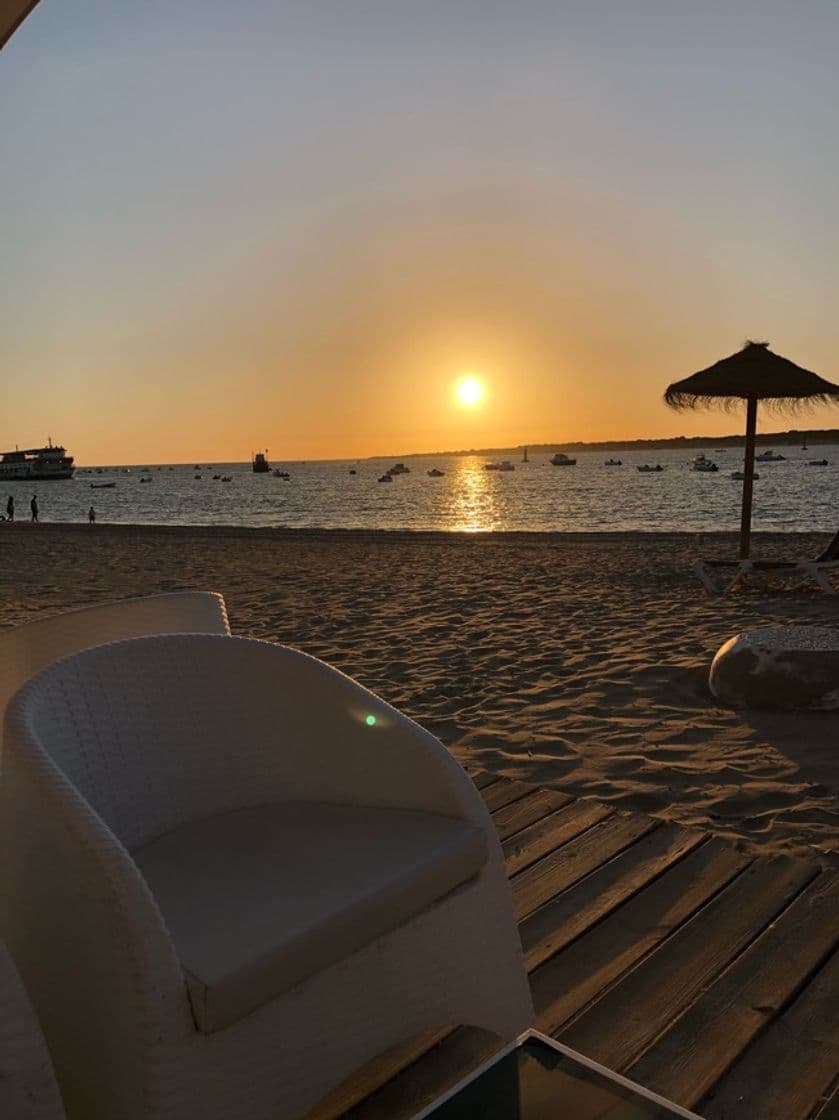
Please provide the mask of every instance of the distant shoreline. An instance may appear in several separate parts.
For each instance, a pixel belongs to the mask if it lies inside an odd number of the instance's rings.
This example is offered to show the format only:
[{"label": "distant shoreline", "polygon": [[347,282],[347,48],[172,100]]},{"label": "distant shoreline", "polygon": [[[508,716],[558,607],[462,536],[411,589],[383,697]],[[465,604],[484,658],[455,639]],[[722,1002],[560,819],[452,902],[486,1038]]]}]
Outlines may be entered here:
[{"label": "distant shoreline", "polygon": [[[401,459],[437,456],[452,456],[522,454],[526,448],[529,454],[551,454],[558,449],[586,452],[608,451],[659,450],[719,447],[734,448],[744,448],[744,434],[720,436],[684,436],[655,439],[616,440],[588,442],[580,441],[559,441],[511,446],[414,453],[402,453]],[[839,444],[839,428],[807,431],[791,430],[783,432],[759,434],[757,442],[760,447],[767,446],[800,445],[802,441],[816,445]],[[370,459],[388,458],[391,456],[371,456]]]},{"label": "distant shoreline", "polygon": [[[490,456],[521,456],[525,450],[534,455],[551,455],[558,449],[582,452],[635,451],[726,447],[743,449],[744,441],[742,433],[722,436],[674,437],[655,439],[614,440],[589,442],[570,440],[465,449],[383,453],[375,455],[319,458],[289,458],[278,455],[268,456],[272,463],[294,464],[309,463],[359,463],[387,460],[395,462],[402,460],[441,457]],[[802,441],[815,445],[839,444],[839,429],[796,431],[758,434],[758,447],[792,445],[800,447]],[[155,470],[161,467],[191,468],[191,461],[159,464],[146,462],[142,467],[139,463],[76,463],[76,472],[103,469]],[[250,460],[225,460],[209,457],[205,461],[230,466],[250,466]]]}]

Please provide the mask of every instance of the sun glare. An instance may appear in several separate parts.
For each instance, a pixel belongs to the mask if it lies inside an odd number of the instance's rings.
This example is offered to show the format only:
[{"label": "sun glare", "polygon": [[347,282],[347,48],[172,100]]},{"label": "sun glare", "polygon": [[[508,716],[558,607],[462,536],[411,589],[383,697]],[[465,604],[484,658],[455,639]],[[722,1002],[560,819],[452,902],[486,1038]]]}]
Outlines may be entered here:
[{"label": "sun glare", "polygon": [[456,394],[460,403],[469,406],[477,405],[484,398],[484,388],[481,382],[477,378],[469,377],[459,381],[456,387]]}]

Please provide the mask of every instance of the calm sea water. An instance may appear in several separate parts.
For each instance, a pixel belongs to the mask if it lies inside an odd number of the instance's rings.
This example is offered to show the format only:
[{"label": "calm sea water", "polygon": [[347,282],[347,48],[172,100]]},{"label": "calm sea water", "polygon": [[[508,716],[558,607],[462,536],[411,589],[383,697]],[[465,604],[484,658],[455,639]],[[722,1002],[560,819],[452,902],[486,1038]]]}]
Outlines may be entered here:
[{"label": "calm sea water", "polygon": [[[731,479],[731,472],[742,467],[742,451],[731,448],[720,453],[710,444],[704,452],[718,464],[719,472],[705,475],[689,469],[695,450],[577,452],[577,467],[553,467],[545,454],[531,455],[530,463],[516,462],[514,472],[486,471],[486,457],[430,457],[405,459],[410,472],[387,484],[376,481],[394,460],[307,462],[271,462],[291,475],[290,480],[252,473],[250,463],[188,465],[95,469],[81,467],[71,481],[0,486],[3,508],[7,492],[15,493],[19,519],[28,517],[31,493],[38,492],[42,521],[82,521],[93,503],[99,521],[124,523],[478,531],[497,530],[554,531],[672,530],[703,531],[738,528],[742,483]],[[755,490],[753,527],[757,530],[796,531],[833,531],[839,524],[839,447],[776,448],[788,458],[784,462],[759,464]],[[642,474],[635,468],[645,462],[662,464],[662,473]],[[92,489],[92,484],[115,481],[114,489]],[[622,467],[606,467],[609,456],[622,459]],[[808,460],[827,458],[828,466],[808,466]],[[426,472],[434,467],[444,471],[443,477],[431,478]],[[212,478],[214,474],[233,476],[228,484]]]}]

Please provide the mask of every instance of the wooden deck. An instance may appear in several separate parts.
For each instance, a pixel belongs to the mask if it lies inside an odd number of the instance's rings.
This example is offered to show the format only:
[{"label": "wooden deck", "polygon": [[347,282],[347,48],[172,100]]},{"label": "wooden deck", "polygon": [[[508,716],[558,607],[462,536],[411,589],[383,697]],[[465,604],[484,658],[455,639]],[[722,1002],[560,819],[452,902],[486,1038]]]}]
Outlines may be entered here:
[{"label": "wooden deck", "polygon": [[[757,856],[705,834],[484,773],[472,774],[492,815],[504,849],[537,1016],[536,1027],[594,1059],[712,1120],[839,1120],[839,875],[814,862]],[[417,1040],[374,1061],[312,1114],[319,1120],[400,1120],[410,1116],[491,1054],[498,1044],[480,1031],[462,1027]]]}]

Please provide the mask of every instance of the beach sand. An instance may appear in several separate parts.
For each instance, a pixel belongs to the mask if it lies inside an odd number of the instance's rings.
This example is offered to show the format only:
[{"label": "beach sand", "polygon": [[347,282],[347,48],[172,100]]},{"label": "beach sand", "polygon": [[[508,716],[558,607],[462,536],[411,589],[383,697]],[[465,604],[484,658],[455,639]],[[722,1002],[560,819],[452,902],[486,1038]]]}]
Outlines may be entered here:
[{"label": "beach sand", "polygon": [[[723,598],[708,598],[688,567],[696,554],[734,557],[737,543],[732,535],[656,534],[468,535],[0,524],[0,626],[12,625],[98,601],[180,589],[214,589],[225,596],[234,633],[291,644],[335,664],[438,735],[458,758],[507,775],[696,826],[762,850],[812,856],[814,848],[839,867],[839,713],[735,711],[715,703],[706,686],[711,658],[724,640],[745,628],[777,624],[839,625],[839,602],[804,584],[778,590],[752,589]],[[754,554],[803,557],[817,554],[826,537],[757,535]]]}]

